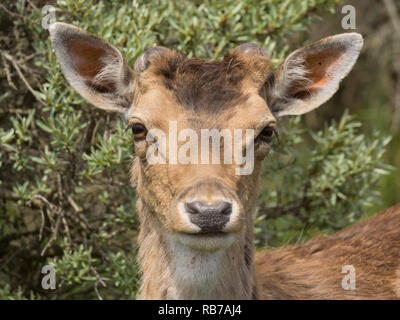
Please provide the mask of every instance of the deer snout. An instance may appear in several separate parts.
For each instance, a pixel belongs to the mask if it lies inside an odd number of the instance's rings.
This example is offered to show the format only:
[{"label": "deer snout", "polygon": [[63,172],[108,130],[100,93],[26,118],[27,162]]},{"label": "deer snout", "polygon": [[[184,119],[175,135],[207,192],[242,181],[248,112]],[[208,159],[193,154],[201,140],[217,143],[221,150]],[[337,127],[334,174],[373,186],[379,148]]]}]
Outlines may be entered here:
[{"label": "deer snout", "polygon": [[214,179],[208,179],[190,183],[188,187],[182,190],[177,196],[171,207],[171,215],[167,216],[172,220],[169,225],[175,226],[174,231],[180,233],[193,236],[200,235],[197,239],[216,238],[213,236],[226,236],[229,234],[235,234],[241,230],[244,224],[244,211],[239,200],[234,190],[218,180]]},{"label": "deer snout", "polygon": [[223,230],[226,224],[229,222],[232,211],[232,205],[230,202],[222,201],[216,202],[218,203],[209,204],[199,201],[185,202],[185,208],[191,222],[196,225],[200,228],[202,233],[218,232]]}]

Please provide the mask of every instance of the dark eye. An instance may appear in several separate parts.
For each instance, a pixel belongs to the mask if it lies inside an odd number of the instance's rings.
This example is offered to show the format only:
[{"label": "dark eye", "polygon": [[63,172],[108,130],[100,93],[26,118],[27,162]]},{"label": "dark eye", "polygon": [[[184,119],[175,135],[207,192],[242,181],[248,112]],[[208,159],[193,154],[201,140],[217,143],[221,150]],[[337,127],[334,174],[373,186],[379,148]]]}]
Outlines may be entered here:
[{"label": "dark eye", "polygon": [[147,130],[144,125],[143,125],[139,123],[134,123],[129,126],[131,129],[134,136],[135,140],[140,140],[146,137],[147,131]]},{"label": "dark eye", "polygon": [[271,143],[272,141],[273,136],[276,132],[274,128],[270,126],[267,126],[260,132],[256,139],[256,142],[260,142]]}]

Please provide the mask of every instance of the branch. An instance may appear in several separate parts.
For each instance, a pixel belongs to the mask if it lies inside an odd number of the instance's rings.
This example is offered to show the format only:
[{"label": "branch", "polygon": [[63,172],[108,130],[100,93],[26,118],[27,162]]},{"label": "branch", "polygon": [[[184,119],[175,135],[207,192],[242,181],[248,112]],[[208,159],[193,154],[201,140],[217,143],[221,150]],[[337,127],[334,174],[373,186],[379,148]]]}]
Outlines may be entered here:
[{"label": "branch", "polygon": [[47,243],[43,249],[41,253],[41,256],[43,256],[52,243],[53,242],[56,240],[59,228],[59,227],[61,220],[61,215],[59,211],[58,216],[54,230],[50,239]]},{"label": "branch", "polygon": [[33,24],[39,25],[40,23],[36,21],[34,21],[27,17],[14,12],[7,9],[4,5],[0,3],[0,8],[4,10],[6,13],[12,17],[20,19],[24,21],[24,22],[28,22],[27,21]]},{"label": "branch", "polygon": [[[17,201],[22,199],[15,193],[6,189],[0,188],[0,198],[7,200]],[[39,197],[37,196],[32,200],[27,203],[33,208],[36,209],[40,209],[42,208],[42,204],[40,200],[35,198]]]},{"label": "branch", "polygon": [[23,74],[20,69],[19,64],[13,57],[4,51],[0,50],[0,54],[6,59],[11,62],[12,66],[13,65],[17,72],[19,76],[24,83],[27,88],[33,95],[43,106],[47,106],[47,103],[41,99],[35,91],[31,86]]}]

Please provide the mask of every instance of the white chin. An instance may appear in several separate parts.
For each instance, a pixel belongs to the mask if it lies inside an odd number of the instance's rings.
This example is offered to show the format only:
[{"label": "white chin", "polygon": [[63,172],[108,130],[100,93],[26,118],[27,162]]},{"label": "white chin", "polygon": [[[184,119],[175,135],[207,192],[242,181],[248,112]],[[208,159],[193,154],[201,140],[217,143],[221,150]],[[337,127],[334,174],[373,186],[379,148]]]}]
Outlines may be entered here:
[{"label": "white chin", "polygon": [[233,244],[235,240],[235,236],[233,233],[229,233],[218,235],[196,234],[184,234],[176,234],[177,240],[184,245],[194,250],[204,252],[215,252],[221,250],[227,249]]}]

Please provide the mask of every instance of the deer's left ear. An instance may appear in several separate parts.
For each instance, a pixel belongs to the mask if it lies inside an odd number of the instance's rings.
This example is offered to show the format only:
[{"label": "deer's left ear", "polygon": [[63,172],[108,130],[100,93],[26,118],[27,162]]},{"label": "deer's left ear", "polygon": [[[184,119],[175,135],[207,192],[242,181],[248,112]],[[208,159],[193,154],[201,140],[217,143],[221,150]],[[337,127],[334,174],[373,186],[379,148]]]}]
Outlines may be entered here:
[{"label": "deer's left ear", "polygon": [[278,117],[286,115],[298,115],[306,113],[318,107],[329,99],[338,89],[340,81],[350,72],[358,57],[363,44],[363,39],[361,35],[357,33],[346,33],[322,39],[319,41],[295,51],[288,56],[280,67],[267,78],[266,85],[267,103],[272,112]]},{"label": "deer's left ear", "polygon": [[109,111],[125,114],[129,107],[132,101],[133,91],[133,72],[127,64],[120,51],[110,44],[103,40],[79,28],[63,23],[53,23],[50,28],[50,33],[52,42],[63,72],[70,84],[88,101],[98,108]]}]

